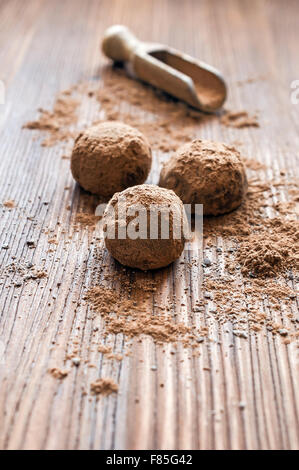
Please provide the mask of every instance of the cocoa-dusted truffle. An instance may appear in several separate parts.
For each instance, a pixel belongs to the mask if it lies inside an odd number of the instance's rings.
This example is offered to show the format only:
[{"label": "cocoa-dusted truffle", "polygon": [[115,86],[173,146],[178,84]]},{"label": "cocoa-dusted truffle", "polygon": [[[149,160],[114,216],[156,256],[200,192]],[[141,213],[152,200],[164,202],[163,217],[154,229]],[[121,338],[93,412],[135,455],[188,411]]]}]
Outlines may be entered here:
[{"label": "cocoa-dusted truffle", "polygon": [[103,216],[103,228],[105,235],[105,244],[111,255],[123,265],[144,270],[160,268],[168,265],[178,258],[184,249],[186,229],[186,215],[182,202],[174,192],[157,186],[144,184],[127,189],[120,193],[116,193],[110,201]]},{"label": "cocoa-dusted truffle", "polygon": [[244,166],[241,160],[239,152],[234,147],[221,143],[197,139],[190,143],[183,145],[171,159],[166,162],[161,172],[159,185],[163,187],[174,190],[185,204],[203,204],[203,213],[206,215],[217,215],[229,212],[238,207],[242,202],[247,190],[247,180]]},{"label": "cocoa-dusted truffle", "polygon": [[115,192],[122,191],[128,187],[143,183],[146,179],[149,173],[151,165],[151,150],[147,139],[136,129],[120,122],[112,121],[114,122],[105,122],[91,127],[83,132],[81,132],[75,141],[71,161],[71,169],[74,179],[86,190],[107,199],[111,197]]}]

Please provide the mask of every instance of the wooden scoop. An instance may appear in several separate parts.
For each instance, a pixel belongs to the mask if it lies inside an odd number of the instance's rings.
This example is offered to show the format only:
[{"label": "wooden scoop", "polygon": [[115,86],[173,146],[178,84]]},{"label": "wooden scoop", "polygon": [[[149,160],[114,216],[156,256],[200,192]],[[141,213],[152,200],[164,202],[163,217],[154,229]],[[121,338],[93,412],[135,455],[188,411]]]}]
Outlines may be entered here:
[{"label": "wooden scoop", "polygon": [[225,101],[227,92],[225,82],[219,71],[208,65],[176,50],[164,45],[140,42],[126,26],[114,25],[106,30],[102,44],[102,48],[105,55],[115,61],[124,63],[128,72],[132,76],[161,89],[196,108],[206,112],[213,112],[219,109]]}]

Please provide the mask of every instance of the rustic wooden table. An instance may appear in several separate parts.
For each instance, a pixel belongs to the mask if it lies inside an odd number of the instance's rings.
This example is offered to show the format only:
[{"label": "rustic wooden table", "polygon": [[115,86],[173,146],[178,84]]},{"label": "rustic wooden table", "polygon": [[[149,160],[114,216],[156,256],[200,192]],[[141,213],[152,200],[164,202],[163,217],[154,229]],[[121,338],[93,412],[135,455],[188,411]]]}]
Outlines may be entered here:
[{"label": "rustic wooden table", "polygon": [[[91,231],[85,228],[73,231],[75,214],[86,204],[86,197],[73,182],[69,169],[69,161],[62,159],[63,145],[42,148],[31,132],[22,130],[24,122],[35,118],[37,107],[51,107],[55,94],[81,80],[98,79],[99,64],[104,60],[99,51],[99,42],[105,28],[114,23],[125,23],[144,39],[168,44],[217,66],[227,78],[230,86],[229,107],[259,113],[260,128],[236,129],[227,128],[212,120],[202,124],[200,131],[202,136],[226,141],[241,140],[247,153],[260,161],[295,174],[299,144],[299,105],[291,104],[291,82],[299,77],[298,46],[299,41],[298,24],[299,5],[297,1],[230,0],[226,1],[128,0],[90,0],[42,1],[0,0],[0,79],[6,84],[5,104],[0,104],[0,202],[13,199],[18,205],[13,211],[3,207],[0,220],[1,246],[0,255],[2,268],[13,260],[31,260],[39,266],[42,262],[48,273],[47,278],[19,286],[3,281],[0,286],[0,383],[0,447],[6,449],[257,449],[299,449],[299,414],[298,349],[295,341],[286,346],[278,336],[252,334],[248,340],[235,337],[233,341],[219,329],[220,342],[204,342],[201,356],[188,360],[184,349],[172,355],[167,347],[166,354],[149,339],[133,342],[132,353],[119,362],[106,359],[93,347],[95,322],[87,305],[80,300],[96,265]],[[101,376],[111,376],[120,386],[119,393],[98,400],[84,392],[92,381]],[[56,380],[47,372],[50,367],[70,367],[63,361],[76,342],[82,362],[79,368],[72,367],[66,380]],[[189,295],[177,273],[181,266],[177,265],[160,275],[162,291],[169,277],[178,296]],[[58,235],[58,245],[49,245],[45,228]],[[115,351],[124,351],[126,339],[119,337],[115,339]],[[61,229],[73,234],[67,245]],[[28,238],[36,241],[36,248],[27,247]],[[154,168],[152,181],[156,182],[157,167]],[[88,367],[84,360],[88,360],[97,367]],[[186,266],[186,281],[192,268]],[[82,122],[87,109],[83,103]]]}]

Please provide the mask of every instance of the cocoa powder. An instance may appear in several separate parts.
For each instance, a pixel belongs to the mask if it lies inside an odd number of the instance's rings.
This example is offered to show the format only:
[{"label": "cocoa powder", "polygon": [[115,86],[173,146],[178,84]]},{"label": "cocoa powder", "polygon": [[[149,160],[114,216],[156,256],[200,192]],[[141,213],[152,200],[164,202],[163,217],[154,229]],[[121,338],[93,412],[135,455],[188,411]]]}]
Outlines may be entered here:
[{"label": "cocoa powder", "polygon": [[11,209],[16,207],[16,204],[14,200],[8,200],[4,202],[3,201],[3,206],[9,209]]},{"label": "cocoa powder", "polygon": [[54,104],[52,112],[41,108],[39,110],[40,115],[37,120],[28,122],[22,127],[26,129],[42,131],[48,135],[42,142],[42,146],[48,147],[56,144],[61,141],[65,141],[75,137],[76,133],[69,128],[73,125],[77,123],[77,109],[79,105],[79,101],[70,96],[68,92],[61,92],[58,96]]},{"label": "cocoa powder", "polygon": [[219,120],[223,125],[241,129],[247,127],[259,127],[257,116],[251,116],[245,111],[227,111],[220,117],[216,114],[208,115],[192,108],[161,91],[127,76],[126,72],[120,67],[103,66],[101,70],[102,88],[88,82],[79,83],[59,94],[51,111],[40,109],[40,119],[26,123],[23,127],[29,129],[41,131],[49,135],[43,140],[42,146],[50,146],[75,138],[79,131],[75,129],[77,121],[77,109],[80,103],[87,98],[96,99],[100,105],[99,111],[93,122],[94,125],[104,121],[121,121],[131,126],[135,127],[147,137],[152,148],[165,152],[177,150],[179,146],[194,139],[197,135],[199,125],[209,120]]},{"label": "cocoa powder", "polygon": [[259,127],[259,124],[256,116],[251,116],[246,112],[248,111],[226,111],[221,118],[221,123],[226,126],[228,127],[232,127],[240,129],[250,127]]},{"label": "cocoa powder", "polygon": [[[196,346],[196,338],[199,333],[183,323],[175,322],[168,311],[167,307],[159,309],[159,314],[153,314],[145,297],[142,301],[137,297],[130,298],[125,291],[122,295],[109,288],[96,286],[89,290],[86,297],[95,312],[97,312],[105,321],[105,335],[112,334],[123,334],[130,338],[137,337],[144,335],[149,336],[158,344],[180,342],[185,345]],[[106,347],[100,346],[100,352],[111,352]]]},{"label": "cocoa powder", "polygon": [[92,394],[95,395],[100,395],[107,396],[111,394],[112,393],[117,393],[118,389],[118,385],[110,378],[101,378],[91,383],[90,388]]},{"label": "cocoa powder", "polygon": [[79,212],[76,216],[76,223],[81,224],[84,226],[95,227],[98,222],[100,221],[101,217],[93,214],[83,213],[85,212]]},{"label": "cocoa powder", "polygon": [[65,379],[68,375],[69,371],[60,369],[56,367],[49,369],[49,373],[56,379],[61,380]]}]

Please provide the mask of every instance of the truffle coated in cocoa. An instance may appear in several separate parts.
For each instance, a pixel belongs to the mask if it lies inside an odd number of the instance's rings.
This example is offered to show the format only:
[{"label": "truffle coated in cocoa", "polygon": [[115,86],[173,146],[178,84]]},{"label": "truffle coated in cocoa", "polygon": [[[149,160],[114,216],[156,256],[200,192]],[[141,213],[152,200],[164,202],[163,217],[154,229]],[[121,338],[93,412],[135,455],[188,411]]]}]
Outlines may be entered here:
[{"label": "truffle coated in cocoa", "polygon": [[[144,270],[155,269],[163,267],[168,265],[179,258],[184,248],[185,240],[185,233],[182,228],[186,222],[186,215],[182,202],[174,192],[157,186],[144,184],[127,189],[120,193],[115,194],[108,204],[103,217],[103,227],[105,234],[105,243],[107,248],[111,255],[123,265]],[[118,235],[118,227],[125,227],[127,231],[129,226],[140,233],[140,220],[136,219],[137,212],[134,213],[135,209],[140,210],[141,206],[145,211],[146,225],[145,238],[139,237],[133,240],[128,234],[126,230],[126,237],[122,240]],[[159,217],[159,229],[157,238],[153,239],[151,235],[151,211],[155,210]],[[161,232],[162,220],[167,221],[169,215],[169,235],[166,239],[162,237]],[[180,231],[180,238],[173,234],[178,227]],[[108,235],[113,232],[115,226],[116,230],[114,239]],[[127,213],[132,209],[132,213]]]},{"label": "truffle coated in cocoa", "polygon": [[151,166],[151,150],[148,142],[141,132],[134,128],[120,122],[113,121],[109,122],[104,122],[89,128],[83,132],[81,132],[75,141],[71,161],[71,170],[74,178],[85,190],[102,197],[108,199],[116,192],[124,190],[128,187],[143,183],[146,179],[149,173]]},{"label": "truffle coated in cocoa", "polygon": [[165,163],[161,172],[159,186],[171,189],[180,197],[185,204],[192,204],[194,211],[194,204],[203,204],[203,211],[204,215],[217,215],[229,212],[237,208],[242,202],[246,194],[248,185],[244,166],[239,153],[234,147],[221,143],[198,139],[186,144],[179,148],[176,154]]}]

